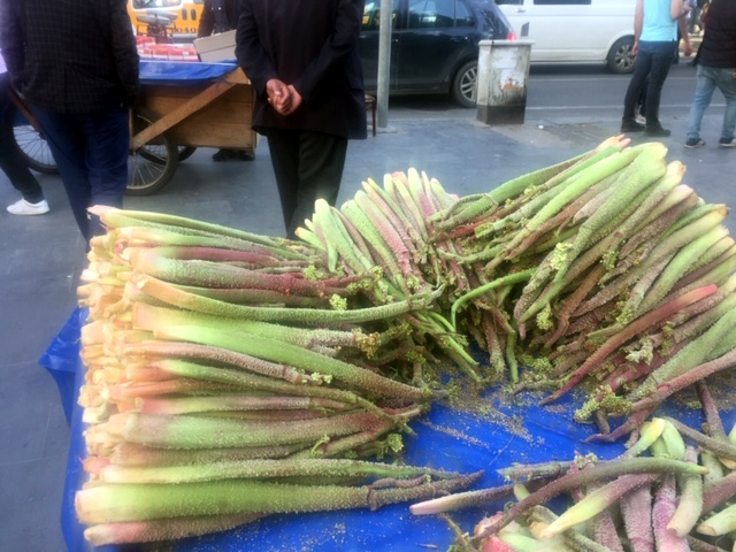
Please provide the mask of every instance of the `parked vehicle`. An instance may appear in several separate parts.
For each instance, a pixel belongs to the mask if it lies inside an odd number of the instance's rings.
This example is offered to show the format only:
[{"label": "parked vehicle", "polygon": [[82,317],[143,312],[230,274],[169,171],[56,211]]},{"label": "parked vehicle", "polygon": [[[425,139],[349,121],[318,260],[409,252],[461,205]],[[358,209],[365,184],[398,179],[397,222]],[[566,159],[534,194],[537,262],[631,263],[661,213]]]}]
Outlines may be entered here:
[{"label": "parked vehicle", "polygon": [[129,15],[136,35],[150,36],[162,41],[190,41],[196,37],[203,7],[203,0],[128,0],[127,6]]},{"label": "parked vehicle", "polygon": [[[478,42],[483,39],[514,39],[515,35],[509,22],[492,0],[393,0],[392,20],[393,24],[389,86],[391,94],[450,93],[457,102],[466,107],[474,107],[476,103],[476,84],[478,52]],[[376,89],[378,58],[380,0],[368,0],[365,5],[360,46],[366,88],[369,92]]]},{"label": "parked vehicle", "polygon": [[633,70],[634,57],[631,52],[634,39],[634,22],[635,0],[495,0],[516,31],[523,35],[523,30],[528,29],[528,38],[534,41],[531,52],[531,63],[604,63],[613,73],[627,73]]}]

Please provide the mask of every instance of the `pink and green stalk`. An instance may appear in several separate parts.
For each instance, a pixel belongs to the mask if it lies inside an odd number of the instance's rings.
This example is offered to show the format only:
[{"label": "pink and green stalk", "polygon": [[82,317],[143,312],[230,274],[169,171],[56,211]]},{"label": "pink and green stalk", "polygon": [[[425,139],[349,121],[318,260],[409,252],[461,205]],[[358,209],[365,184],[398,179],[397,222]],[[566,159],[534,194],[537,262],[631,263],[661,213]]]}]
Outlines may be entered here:
[{"label": "pink and green stalk", "polygon": [[620,508],[625,530],[632,552],[655,552],[655,540],[652,527],[652,503],[651,484],[647,484],[633,491],[621,499]]},{"label": "pink and green stalk", "polygon": [[709,517],[699,524],[696,529],[698,533],[710,536],[722,536],[736,531],[736,503],[728,506],[716,514]]},{"label": "pink and green stalk", "polygon": [[335,485],[314,486],[292,485],[258,481],[234,480],[168,485],[110,485],[104,484],[77,491],[75,505],[79,520],[85,524],[95,524],[140,521],[187,516],[250,514],[295,513],[361,508],[377,509],[384,505],[426,497],[438,492],[448,492],[471,484],[480,477],[479,473],[423,484],[410,488],[374,490],[369,486],[355,486],[347,487]]},{"label": "pink and green stalk", "polygon": [[162,449],[145,446],[123,441],[115,445],[109,456],[109,462],[115,465],[145,467],[193,465],[200,465],[221,462],[233,462],[269,458],[274,459],[286,457],[304,448],[304,444],[281,445],[258,447],[230,448],[214,448],[197,450],[183,449]]},{"label": "pink and green stalk", "polygon": [[395,465],[373,462],[345,459],[257,459],[241,461],[220,461],[205,465],[172,466],[168,467],[127,467],[112,465],[103,466],[98,472],[99,480],[105,483],[126,484],[172,484],[191,483],[229,479],[269,479],[291,477],[319,478],[324,476],[347,477],[407,479],[420,477],[436,479],[446,479],[457,477],[457,473],[410,466]]},{"label": "pink and green stalk", "polygon": [[198,536],[227,530],[250,523],[264,516],[257,514],[235,514],[219,516],[188,516],[184,517],[135,522],[105,523],[91,526],[84,530],[84,538],[94,546],[134,544],[153,542],[170,541]]},{"label": "pink and green stalk", "polygon": [[542,405],[558,399],[570,390],[587,375],[596,368],[612,353],[629,340],[649,328],[666,320],[671,316],[687,306],[716,293],[718,288],[714,284],[697,289],[675,298],[639,318],[628,325],[620,332],[610,338],[600,347],[579,367],[575,371],[561,388],[543,400]]},{"label": "pink and green stalk", "polygon": [[146,446],[174,449],[193,449],[285,445],[301,443],[316,443],[326,437],[335,438],[355,433],[371,427],[379,418],[374,414],[363,412],[351,413],[308,420],[281,422],[253,422],[222,418],[187,415],[168,416],[128,412],[112,415],[107,422],[93,427],[97,431],[106,433],[114,438]]},{"label": "pink and green stalk", "polygon": [[312,410],[322,412],[333,410],[346,410],[349,405],[334,400],[308,397],[280,396],[248,396],[240,394],[223,394],[211,397],[174,397],[139,399],[135,401],[136,410],[143,413],[168,415],[187,414],[201,412],[232,411],[258,411],[281,410],[289,411],[302,410]]},{"label": "pink and green stalk", "polygon": [[164,303],[197,312],[219,316],[235,318],[240,317],[263,321],[299,323],[307,325],[329,325],[354,324],[390,318],[429,307],[443,292],[443,287],[431,293],[420,293],[406,300],[372,307],[346,310],[308,309],[251,306],[231,304],[185,292],[161,280],[148,276],[137,275],[128,284]]},{"label": "pink and green stalk", "polygon": [[671,417],[665,417],[681,434],[721,457],[727,458],[731,460],[736,460],[736,445],[733,445],[726,441],[708,436],[694,429]]},{"label": "pink and green stalk", "polygon": [[426,400],[432,397],[431,389],[420,389],[383,376],[364,368],[283,342],[247,332],[222,330],[197,326],[172,326],[155,330],[154,335],[160,339],[179,340],[233,349],[238,352],[255,356],[271,362],[281,363],[316,374],[326,379],[333,378],[337,381],[368,393],[400,399],[408,402]]},{"label": "pink and green stalk", "polygon": [[623,496],[637,488],[651,484],[658,478],[658,474],[621,475],[615,480],[603,486],[588,494],[581,500],[569,508],[543,531],[542,538],[548,538],[566,531],[574,526],[590,519],[602,511],[617,503]]},{"label": "pink and green stalk", "polygon": [[652,508],[652,524],[657,550],[666,550],[669,552],[689,552],[689,547],[686,538],[678,536],[675,532],[668,530],[668,526],[675,512],[677,505],[676,483],[674,475],[666,474],[655,491],[654,502]]},{"label": "pink and green stalk", "polygon": [[705,469],[697,466],[693,466],[685,462],[660,458],[630,458],[601,463],[588,467],[578,472],[565,475],[549,483],[533,493],[504,512],[502,518],[487,527],[481,538],[496,533],[502,528],[518,516],[534,506],[545,503],[562,493],[603,480],[630,474],[674,472],[703,473]]},{"label": "pink and green stalk", "polygon": [[[249,355],[235,352],[225,348],[193,343],[169,341],[156,341],[152,340],[133,344],[126,345],[123,352],[126,357],[139,355],[145,358],[153,357],[157,359],[162,357],[198,360],[207,360],[237,368],[272,378],[282,380],[296,384],[307,384],[318,385],[324,382],[320,379],[302,373],[290,366],[283,364],[272,363]],[[163,372],[170,377],[171,373]],[[155,370],[162,372],[160,368]]]},{"label": "pink and green stalk", "polygon": [[[701,476],[697,475],[690,475],[686,476],[682,476],[679,485],[680,489],[680,493],[676,508],[671,518],[666,527],[667,531],[674,533],[680,539],[685,538],[692,531],[701,515],[703,503],[703,480]],[[698,454],[696,449],[692,447],[688,447],[686,451],[685,461],[697,464],[698,460]]]}]

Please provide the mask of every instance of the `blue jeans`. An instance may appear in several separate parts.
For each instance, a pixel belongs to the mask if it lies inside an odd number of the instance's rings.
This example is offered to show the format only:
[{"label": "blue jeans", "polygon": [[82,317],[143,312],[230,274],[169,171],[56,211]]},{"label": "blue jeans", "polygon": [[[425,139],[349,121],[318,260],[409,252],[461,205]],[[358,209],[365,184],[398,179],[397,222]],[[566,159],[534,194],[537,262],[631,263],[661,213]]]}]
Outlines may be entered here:
[{"label": "blue jeans", "polygon": [[646,96],[645,101],[647,126],[656,127],[660,124],[658,115],[662,88],[674,59],[675,45],[674,41],[656,42],[640,42],[633,73],[625,96],[623,120],[634,120],[636,107],[643,89],[646,85]]},{"label": "blue jeans", "polygon": [[721,133],[721,140],[727,142],[733,139],[736,126],[736,78],[736,68],[718,68],[701,65],[697,67],[696,79],[696,87],[693,102],[690,109],[687,138],[696,140],[700,138],[700,131],[702,119],[705,111],[710,104],[714,90],[718,88],[723,94],[726,100],[726,106]]},{"label": "blue jeans", "polygon": [[128,109],[121,107],[89,114],[66,114],[53,112],[34,106],[33,111],[44,131],[50,149],[58,167],[76,223],[87,242],[92,236],[104,234],[104,229],[97,218],[89,216],[86,210],[90,206],[99,204],[121,208],[128,179],[128,156],[130,140]]}]

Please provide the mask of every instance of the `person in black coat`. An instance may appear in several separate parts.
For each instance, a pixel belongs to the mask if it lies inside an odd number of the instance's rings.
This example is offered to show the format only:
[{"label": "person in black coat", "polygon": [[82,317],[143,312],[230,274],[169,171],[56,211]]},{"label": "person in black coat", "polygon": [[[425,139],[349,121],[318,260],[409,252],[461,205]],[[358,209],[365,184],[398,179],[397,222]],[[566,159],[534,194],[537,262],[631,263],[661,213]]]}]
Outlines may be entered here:
[{"label": "person in black coat", "polygon": [[332,205],[336,202],[345,161],[348,138],[366,138],[365,97],[361,64],[357,49],[364,6],[363,0],[324,0],[320,2],[290,2],[286,0],[242,0],[236,38],[236,54],[238,61],[256,89],[256,98],[252,127],[267,138],[280,196],[284,220],[289,237],[313,212],[315,200],[322,198]]},{"label": "person in black coat", "polygon": [[98,219],[88,216],[87,207],[96,204],[121,207],[128,180],[129,124],[129,109],[134,103],[138,89],[139,59],[125,0],[77,0],[70,2],[35,0],[0,0],[0,46],[13,84],[24,96],[40,124],[61,176],[77,225],[86,240],[105,231]]}]

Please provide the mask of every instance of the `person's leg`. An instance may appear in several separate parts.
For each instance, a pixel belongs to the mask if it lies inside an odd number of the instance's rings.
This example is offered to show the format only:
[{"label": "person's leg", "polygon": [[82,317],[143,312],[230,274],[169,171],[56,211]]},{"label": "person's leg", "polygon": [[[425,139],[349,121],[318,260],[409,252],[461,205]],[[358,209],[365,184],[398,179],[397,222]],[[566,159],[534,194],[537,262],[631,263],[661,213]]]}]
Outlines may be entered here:
[{"label": "person's leg", "polygon": [[89,234],[89,223],[86,210],[91,196],[85,157],[85,140],[80,128],[82,117],[55,113],[34,106],[33,111],[42,128],[53,157],[56,163],[76,222],[82,234],[86,239]]},{"label": "person's leg", "polygon": [[718,86],[726,100],[726,108],[724,116],[720,140],[721,146],[729,146],[736,145],[734,141],[734,136],[736,129],[736,79],[733,78],[736,68],[720,68],[719,73]]},{"label": "person's leg", "polygon": [[661,95],[663,86],[672,64],[673,50],[671,43],[657,43],[652,51],[650,76],[648,86],[648,90],[646,104],[647,108],[646,117],[647,121],[646,125],[648,134],[658,136],[664,136],[669,134],[669,130],[663,129],[659,120],[659,111]]},{"label": "person's leg", "polygon": [[[24,200],[31,204],[38,204],[45,201],[44,194],[40,185],[29,169],[21,155],[17,152],[12,126],[12,119],[14,112],[8,93],[8,85],[7,78],[3,75],[0,79],[0,168],[7,176],[12,186],[21,193]],[[44,212],[48,211],[47,205]]]},{"label": "person's leg", "polygon": [[642,92],[646,84],[651,65],[651,55],[645,50],[640,49],[635,61],[634,70],[625,95],[621,131],[628,132],[636,130],[643,130],[635,121],[635,114],[637,105]]},{"label": "person's leg", "polygon": [[293,236],[297,227],[304,224],[304,220],[311,217],[314,211],[314,204],[317,199],[324,199],[331,205],[335,205],[340,188],[346,155],[347,145],[347,139],[316,132],[301,132],[299,146],[299,185],[297,193],[297,205],[289,225],[289,235]]},{"label": "person's leg", "polygon": [[[85,160],[90,190],[88,207],[94,205],[103,205],[121,208],[128,181],[128,158],[130,141],[128,111],[126,108],[116,108],[108,111],[87,115],[82,126],[86,143]],[[87,239],[104,233],[104,229],[97,217],[90,216]]]},{"label": "person's leg", "polygon": [[700,138],[700,131],[702,119],[705,111],[710,104],[716,82],[713,69],[699,65],[696,74],[696,86],[693,101],[690,108],[687,135],[688,144],[696,144]]},{"label": "person's leg", "polygon": [[269,129],[267,138],[271,160],[277,184],[285,227],[288,232],[296,207],[299,182],[299,141],[298,132],[286,130]]}]

